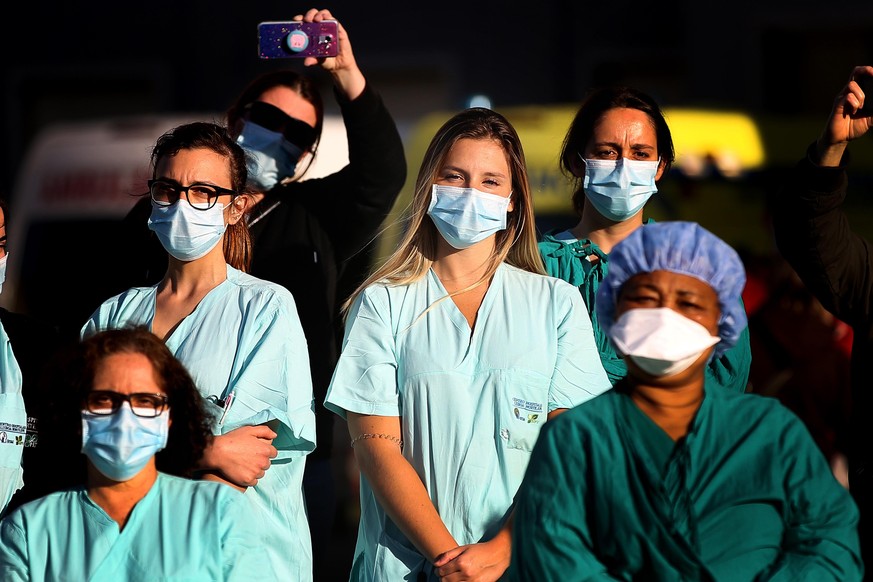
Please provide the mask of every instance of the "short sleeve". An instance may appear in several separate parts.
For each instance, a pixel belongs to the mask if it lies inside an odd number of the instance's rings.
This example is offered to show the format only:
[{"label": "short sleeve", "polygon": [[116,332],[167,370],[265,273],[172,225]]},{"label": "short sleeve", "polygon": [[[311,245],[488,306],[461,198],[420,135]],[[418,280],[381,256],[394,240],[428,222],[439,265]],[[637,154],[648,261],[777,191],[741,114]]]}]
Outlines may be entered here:
[{"label": "short sleeve", "polygon": [[397,379],[397,361],[394,336],[389,318],[390,306],[385,288],[379,285],[367,289],[358,296],[349,314],[341,354],[326,396],[325,406],[345,419],[347,411],[368,415],[389,416],[401,416]]},{"label": "short sleeve", "polygon": [[604,369],[594,337],[592,325],[583,300],[577,289],[564,281],[557,281],[555,290],[553,303],[558,323],[557,336],[557,358],[550,391],[549,411],[561,408],[571,408],[609,389],[611,385]]},{"label": "short sleeve", "polygon": [[292,296],[288,293],[267,294],[263,306],[253,305],[257,313],[246,319],[240,329],[240,341],[230,379],[234,395],[235,421],[222,427],[223,434],[244,425],[262,424],[275,419],[281,423],[273,444],[279,451],[279,458],[304,455],[314,450],[316,442],[313,392],[307,343]]},{"label": "short sleeve", "polygon": [[31,580],[28,563],[28,554],[26,541],[20,522],[21,512],[15,511],[0,522],[0,578],[5,582],[23,582]]}]

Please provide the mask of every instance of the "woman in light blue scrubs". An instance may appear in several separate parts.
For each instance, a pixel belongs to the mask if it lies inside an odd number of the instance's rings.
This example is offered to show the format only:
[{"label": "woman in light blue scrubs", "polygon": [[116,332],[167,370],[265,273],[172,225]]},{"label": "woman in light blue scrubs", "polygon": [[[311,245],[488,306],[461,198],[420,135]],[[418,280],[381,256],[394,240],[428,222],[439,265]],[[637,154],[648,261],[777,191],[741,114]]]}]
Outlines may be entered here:
[{"label": "woman in light blue scrubs", "polygon": [[160,137],[152,153],[153,179],[148,182],[153,209],[148,224],[169,254],[167,273],[157,285],[130,289],[102,303],[82,329],[83,338],[103,329],[145,325],[163,341],[190,372],[215,417],[213,431],[216,437],[202,458],[200,478],[218,480],[244,490],[253,507],[248,516],[265,533],[267,550],[273,569],[291,580],[312,580],[312,551],[302,489],[305,456],[316,447],[312,388],[307,347],[293,297],[286,288],[246,274],[252,249],[244,217],[252,198],[244,193],[247,175],[245,153],[222,126],[200,122],[181,125]]},{"label": "woman in light blue scrubs", "polygon": [[349,299],[343,350],[324,404],[347,420],[361,476],[361,515],[351,579],[365,581],[475,576],[482,580],[499,580],[509,564],[513,499],[541,427],[553,416],[610,388],[594,340],[588,313],[575,286],[545,275],[537,248],[532,204],[522,147],[516,131],[502,115],[488,109],[471,108],[449,119],[434,137],[421,164],[406,235],[395,252]]},{"label": "woman in light blue scrubs", "polygon": [[259,530],[243,518],[249,507],[245,496],[222,484],[187,479],[212,437],[203,402],[189,374],[156,336],[144,328],[106,331],[87,339],[78,348],[67,376],[72,384],[64,394],[68,405],[55,420],[71,438],[81,434],[82,450],[87,459],[86,485],[57,492],[20,506],[0,522],[0,579],[7,581],[88,580],[92,582],[166,580],[214,581],[250,580],[253,572],[270,572]]},{"label": "woman in light blue scrubs", "polygon": [[[20,367],[15,357],[9,337],[1,321],[0,323],[0,514],[4,510],[15,492],[23,486],[23,477],[22,460],[27,417],[22,391],[23,379]],[[6,223],[5,202],[0,199],[0,292],[5,278],[7,257],[6,246]]]}]

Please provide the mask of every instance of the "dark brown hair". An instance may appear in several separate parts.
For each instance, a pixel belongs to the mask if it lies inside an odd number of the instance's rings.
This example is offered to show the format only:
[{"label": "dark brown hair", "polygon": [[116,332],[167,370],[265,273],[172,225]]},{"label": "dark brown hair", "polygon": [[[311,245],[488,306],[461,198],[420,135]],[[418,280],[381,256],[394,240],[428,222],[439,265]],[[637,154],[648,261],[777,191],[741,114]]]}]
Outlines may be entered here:
[{"label": "dark brown hair", "polygon": [[[169,430],[167,447],[156,454],[156,464],[159,471],[185,477],[191,477],[196,466],[212,438],[211,420],[206,411],[204,400],[187,370],[174,356],[161,339],[143,327],[102,331],[82,341],[75,349],[71,364],[71,374],[72,389],[70,407],[75,409],[66,412],[80,424],[79,415],[86,397],[92,388],[96,371],[101,362],[111,355],[123,353],[144,355],[151,362],[156,382],[168,398],[169,412],[172,423]],[[77,405],[72,407],[72,398]]]},{"label": "dark brown hair", "polygon": [[[207,122],[195,122],[181,125],[163,134],[157,141],[150,156],[153,170],[163,158],[175,156],[180,150],[207,149],[223,157],[228,160],[231,179],[231,189],[238,193],[246,193],[247,170],[245,152],[222,126]],[[252,255],[252,243],[246,220],[240,219],[234,224],[229,224],[224,239],[223,250],[226,261],[235,268],[245,272],[249,272]]]},{"label": "dark brown hair", "polygon": [[661,109],[652,97],[636,89],[624,86],[611,86],[592,89],[583,100],[564,139],[561,152],[560,165],[562,173],[574,182],[573,207],[580,216],[586,199],[582,187],[582,178],[574,173],[573,167],[578,165],[578,155],[583,152],[594,131],[598,119],[607,111],[618,108],[636,109],[646,113],[655,129],[658,153],[664,168],[662,176],[668,173],[675,158],[674,145],[669,127]]},{"label": "dark brown hair", "polygon": [[225,113],[227,126],[233,135],[237,135],[240,131],[246,107],[252,103],[259,100],[263,93],[275,87],[286,87],[296,92],[314,107],[316,113],[315,140],[310,149],[312,156],[308,157],[311,165],[318,147],[323,128],[324,112],[323,99],[314,84],[309,78],[294,71],[283,69],[262,74],[251,81]]}]

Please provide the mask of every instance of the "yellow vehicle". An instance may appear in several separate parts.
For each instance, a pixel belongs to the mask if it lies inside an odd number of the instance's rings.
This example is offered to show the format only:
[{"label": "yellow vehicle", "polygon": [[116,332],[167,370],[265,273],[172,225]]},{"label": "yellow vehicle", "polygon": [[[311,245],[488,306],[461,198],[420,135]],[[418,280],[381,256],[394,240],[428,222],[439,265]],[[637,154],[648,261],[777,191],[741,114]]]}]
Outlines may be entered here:
[{"label": "yellow vehicle", "polygon": [[[671,175],[661,180],[659,190],[646,207],[645,216],[658,220],[691,220],[699,222],[737,248],[766,253],[774,251],[765,204],[766,198],[779,183],[779,173],[794,164],[804,154],[806,146],[818,135],[823,119],[782,118],[753,116],[742,111],[686,108],[665,108],[664,112],[673,136],[677,158]],[[523,143],[534,200],[539,232],[574,225],[578,219],[572,207],[572,185],[560,172],[558,159],[563,140],[577,110],[578,104],[510,107],[496,110],[506,116],[516,129]],[[421,119],[406,140],[409,169],[406,184],[378,243],[377,260],[383,260],[396,245],[402,230],[402,217],[410,201],[420,162],[428,144],[441,125],[456,112],[435,112]],[[873,140],[860,140],[852,144],[854,181],[861,187],[873,169]],[[869,196],[861,192],[852,207],[861,228],[868,224],[873,236],[873,212],[864,199]]]}]

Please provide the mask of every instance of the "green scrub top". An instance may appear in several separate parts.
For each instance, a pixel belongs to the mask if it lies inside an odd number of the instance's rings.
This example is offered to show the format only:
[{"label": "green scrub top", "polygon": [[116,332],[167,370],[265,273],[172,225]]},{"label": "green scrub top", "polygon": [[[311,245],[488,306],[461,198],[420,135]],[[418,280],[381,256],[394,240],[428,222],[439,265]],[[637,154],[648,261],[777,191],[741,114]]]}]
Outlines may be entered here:
[{"label": "green scrub top", "polygon": [[[184,364],[215,415],[214,434],[223,434],[240,427],[278,421],[277,436],[272,443],[279,451],[263,478],[245,493],[257,508],[250,515],[266,533],[268,553],[276,571],[286,573],[291,580],[312,580],[311,544],[302,486],[305,456],[315,448],[314,404],[307,346],[292,294],[283,287],[251,276],[227,265],[227,279],[209,292],[186,318],[182,320],[166,341],[168,348]],[[136,325],[152,326],[157,286],[133,288],[105,301],[82,328],[82,338],[101,330]],[[230,393],[234,395],[223,419],[223,408],[213,403],[227,400]]]},{"label": "green scrub top", "polygon": [[858,510],[849,493],[838,483],[802,421],[774,398],[730,392],[707,385],[704,400],[685,438],[675,442],[634,404],[621,382],[616,388],[556,418],[541,434],[517,498],[513,532],[512,561],[509,572],[511,581],[617,580],[628,581],[793,581],[802,580],[860,582],[863,573],[857,532]]},{"label": "green scrub top", "polygon": [[227,486],[212,482],[193,481],[159,473],[155,483],[143,499],[136,504],[123,530],[80,488],[53,493],[18,507],[0,522],[0,578],[5,582],[46,582],[64,580],[99,582],[142,582],[159,580],[220,581],[276,580],[265,552],[260,532],[243,518],[250,507],[241,493]]},{"label": "green scrub top", "polygon": [[[528,463],[530,453],[549,412],[559,408],[570,408],[610,388],[595,345],[588,316],[576,289],[562,281],[501,264],[497,270],[480,307],[473,332],[432,269],[421,280],[405,285],[373,284],[357,298],[347,321],[342,352],[324,404],[344,418],[347,411],[366,415],[401,416],[403,455],[417,472],[444,524],[461,546],[492,538],[504,522]],[[385,514],[364,476],[361,480],[361,516],[351,580],[380,581],[414,579],[418,571],[432,577],[432,567]]]},{"label": "green scrub top", "polygon": [[[605,369],[613,385],[627,375],[627,368],[623,359],[617,355],[613,345],[598,323],[595,311],[595,300],[598,288],[608,272],[608,255],[588,239],[577,240],[569,231],[553,231],[544,235],[539,244],[539,248],[547,273],[570,283],[578,288],[585,302],[594,331],[596,343]],[[751,351],[749,330],[745,328],[734,346],[718,358],[711,361],[706,371],[707,380],[735,392],[743,392],[747,389],[751,363]],[[650,219],[646,224],[655,222]]]}]

